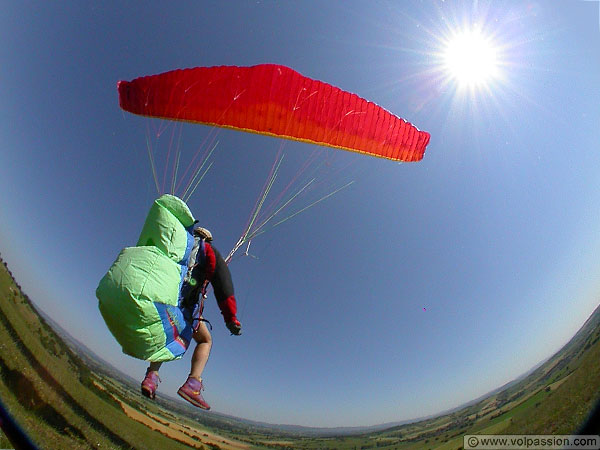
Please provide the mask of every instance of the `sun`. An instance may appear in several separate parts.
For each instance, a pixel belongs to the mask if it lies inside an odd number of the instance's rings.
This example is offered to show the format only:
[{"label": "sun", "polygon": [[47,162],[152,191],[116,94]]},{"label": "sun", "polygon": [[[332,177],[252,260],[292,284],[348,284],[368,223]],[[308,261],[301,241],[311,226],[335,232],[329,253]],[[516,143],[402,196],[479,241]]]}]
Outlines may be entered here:
[{"label": "sun", "polygon": [[460,87],[466,87],[473,88],[486,86],[499,77],[499,59],[498,50],[491,39],[483,34],[479,29],[467,29],[456,33],[446,41],[443,53],[443,62],[446,76],[452,80]]}]

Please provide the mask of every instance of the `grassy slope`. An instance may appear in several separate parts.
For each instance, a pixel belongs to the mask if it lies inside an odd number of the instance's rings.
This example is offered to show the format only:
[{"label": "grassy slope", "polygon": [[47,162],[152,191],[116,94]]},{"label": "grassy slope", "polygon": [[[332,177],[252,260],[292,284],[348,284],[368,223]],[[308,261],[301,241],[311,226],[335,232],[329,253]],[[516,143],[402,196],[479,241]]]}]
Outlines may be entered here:
[{"label": "grassy slope", "polygon": [[505,430],[507,434],[569,434],[575,431],[583,422],[597,400],[600,392],[600,343],[597,342],[586,351],[577,367],[568,378],[553,391],[536,407],[529,408],[528,412],[514,415],[511,425]]},{"label": "grassy slope", "polygon": [[2,265],[0,273],[0,397],[8,410],[41,448],[175,448],[188,448],[169,439],[128,418],[117,405],[100,392],[90,386],[90,372],[72,352],[42,320]]}]

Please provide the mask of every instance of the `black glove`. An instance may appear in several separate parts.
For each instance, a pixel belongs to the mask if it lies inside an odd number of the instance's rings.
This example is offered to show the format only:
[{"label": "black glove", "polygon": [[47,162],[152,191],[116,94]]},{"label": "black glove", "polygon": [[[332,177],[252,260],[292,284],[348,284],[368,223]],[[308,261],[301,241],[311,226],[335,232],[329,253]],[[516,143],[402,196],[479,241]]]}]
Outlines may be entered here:
[{"label": "black glove", "polygon": [[238,336],[242,334],[241,329],[241,323],[234,317],[231,322],[226,322],[226,325],[232,335],[234,335]]}]

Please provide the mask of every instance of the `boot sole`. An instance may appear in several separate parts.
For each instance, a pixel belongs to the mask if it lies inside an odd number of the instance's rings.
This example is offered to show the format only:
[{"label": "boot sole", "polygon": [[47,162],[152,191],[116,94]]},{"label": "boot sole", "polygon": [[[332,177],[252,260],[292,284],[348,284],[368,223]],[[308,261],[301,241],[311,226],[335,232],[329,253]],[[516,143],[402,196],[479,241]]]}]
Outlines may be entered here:
[{"label": "boot sole", "polygon": [[194,399],[189,396],[184,392],[180,389],[177,393],[181,397],[195,406],[205,410],[210,410],[210,406],[207,407],[207,406],[200,403]]},{"label": "boot sole", "polygon": [[149,390],[142,388],[141,390],[143,395],[148,398],[154,400],[155,398],[155,393],[153,393]]}]

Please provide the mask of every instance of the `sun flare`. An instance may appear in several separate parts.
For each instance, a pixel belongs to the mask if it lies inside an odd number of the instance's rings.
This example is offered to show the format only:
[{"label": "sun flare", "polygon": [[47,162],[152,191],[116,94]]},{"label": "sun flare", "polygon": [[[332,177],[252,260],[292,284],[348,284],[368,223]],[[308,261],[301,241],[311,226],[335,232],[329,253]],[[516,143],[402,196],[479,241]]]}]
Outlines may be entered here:
[{"label": "sun flare", "polygon": [[460,87],[478,87],[485,86],[499,76],[498,60],[498,51],[492,40],[476,30],[466,30],[456,34],[446,42],[444,53],[444,68],[448,77],[455,81]]}]

